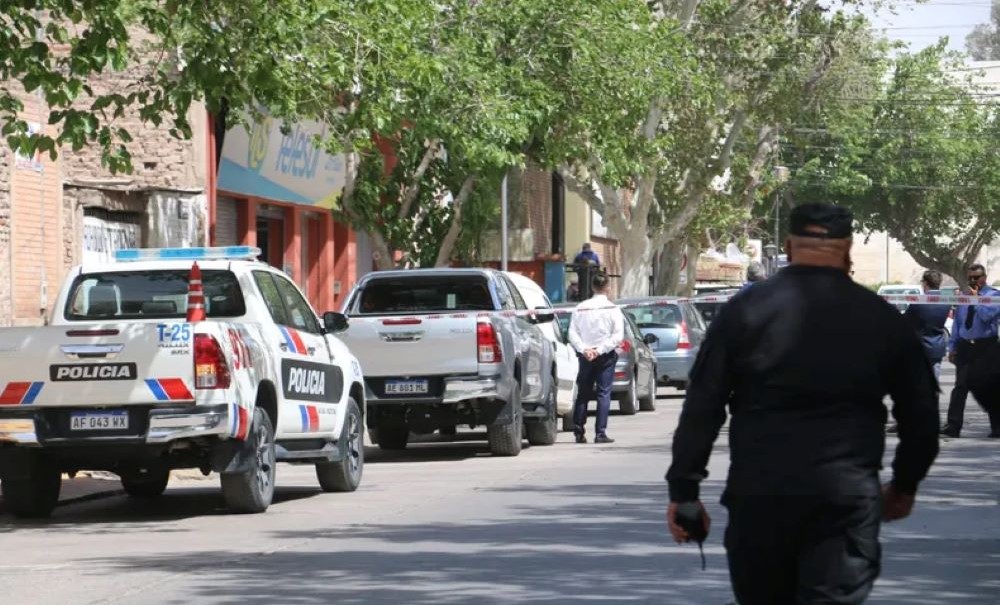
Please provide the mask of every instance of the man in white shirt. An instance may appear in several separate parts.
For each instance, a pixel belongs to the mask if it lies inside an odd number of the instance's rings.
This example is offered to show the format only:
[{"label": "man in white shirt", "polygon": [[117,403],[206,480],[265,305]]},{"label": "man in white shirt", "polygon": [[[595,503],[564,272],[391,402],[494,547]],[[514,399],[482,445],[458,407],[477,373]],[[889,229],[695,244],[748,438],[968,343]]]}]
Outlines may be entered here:
[{"label": "man in white shirt", "polygon": [[580,303],[573,312],[569,330],[569,340],[579,356],[579,370],[577,380],[577,396],[574,408],[574,430],[577,443],[586,443],[585,429],[589,400],[596,398],[597,402],[596,436],[595,443],[611,443],[615,441],[606,435],[610,404],[610,399],[618,348],[625,338],[624,319],[621,309],[612,303],[607,295],[610,278],[599,273],[593,280],[593,297]]}]

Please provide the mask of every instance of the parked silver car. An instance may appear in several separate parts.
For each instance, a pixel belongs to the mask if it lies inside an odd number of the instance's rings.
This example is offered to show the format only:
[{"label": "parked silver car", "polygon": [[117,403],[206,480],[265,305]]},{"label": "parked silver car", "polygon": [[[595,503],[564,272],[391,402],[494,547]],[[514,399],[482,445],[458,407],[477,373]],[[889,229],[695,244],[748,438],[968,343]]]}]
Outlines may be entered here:
[{"label": "parked silver car", "polygon": [[[677,298],[658,297],[652,298],[631,299],[618,301],[624,308],[626,315],[633,319],[644,338],[655,337],[650,344],[654,355],[657,374],[657,384],[661,386],[671,386],[681,389],[686,388],[689,373],[704,339],[707,328],[701,314],[689,301]],[[638,303],[643,306],[627,307],[631,303]]]},{"label": "parked silver car", "polygon": [[[620,411],[626,415],[635,414],[637,410],[650,411],[655,410],[657,372],[656,359],[653,351],[648,343],[655,342],[655,337],[644,336],[627,312],[625,318],[625,339],[617,351],[619,356],[615,369],[612,396],[618,402]],[[557,317],[564,334],[568,334],[571,317],[569,312],[557,313]],[[558,305],[564,309],[571,310],[574,305]]]}]

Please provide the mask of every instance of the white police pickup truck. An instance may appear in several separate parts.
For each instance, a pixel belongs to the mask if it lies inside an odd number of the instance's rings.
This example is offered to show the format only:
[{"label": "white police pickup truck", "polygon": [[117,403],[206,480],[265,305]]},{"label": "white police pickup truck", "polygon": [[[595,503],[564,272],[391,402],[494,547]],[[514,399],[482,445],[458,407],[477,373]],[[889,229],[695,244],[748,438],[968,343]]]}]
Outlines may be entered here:
[{"label": "white police pickup truck", "polygon": [[193,468],[220,473],[223,496],[232,511],[250,513],[266,511],[273,497],[276,461],[315,465],[320,486],[326,491],[353,491],[360,483],[363,469],[364,383],[359,362],[334,334],[348,327],[344,315],[329,312],[319,319],[294,283],[281,272],[256,260],[258,249],[238,246],[226,248],[121,250],[112,264],[72,269],[61,290],[49,326],[0,329],[0,479],[6,509],[20,516],[48,516],[58,501],[62,472],[105,470],[119,474],[125,491],[133,497],[156,497],[166,489],[171,469]]}]

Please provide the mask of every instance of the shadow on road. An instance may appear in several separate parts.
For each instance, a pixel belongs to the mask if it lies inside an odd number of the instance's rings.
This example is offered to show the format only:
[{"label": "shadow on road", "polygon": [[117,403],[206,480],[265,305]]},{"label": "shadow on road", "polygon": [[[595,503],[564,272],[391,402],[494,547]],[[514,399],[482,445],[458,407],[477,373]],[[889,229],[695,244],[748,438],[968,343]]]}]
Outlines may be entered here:
[{"label": "shadow on road", "polygon": [[[660,484],[576,485],[550,490],[529,488],[492,491],[490,497],[518,500],[509,517],[484,522],[382,524],[333,529],[322,532],[298,531],[276,533],[277,544],[285,546],[266,556],[246,556],[223,549],[178,555],[120,559],[108,556],[92,562],[98,568],[165,571],[185,574],[187,597],[196,602],[259,604],[272,603],[277,593],[288,603],[391,604],[423,605],[469,603],[625,603],[721,605],[729,599],[728,577],[721,548],[709,547],[709,570],[701,572],[696,548],[668,543],[661,519],[664,485]],[[543,497],[547,506],[530,504]]]},{"label": "shadow on road", "polygon": [[[118,532],[149,532],[153,533],[186,532],[191,530],[170,526],[167,522],[200,517],[231,515],[222,498],[217,482],[206,482],[205,487],[171,487],[159,498],[147,500],[129,498],[119,491],[110,492],[107,497],[79,503],[73,502],[57,507],[51,518],[42,520],[18,519],[9,515],[0,515],[0,533],[32,528],[55,532],[71,532],[75,534]],[[318,488],[285,487],[278,485],[272,505],[320,495],[324,493]]]}]

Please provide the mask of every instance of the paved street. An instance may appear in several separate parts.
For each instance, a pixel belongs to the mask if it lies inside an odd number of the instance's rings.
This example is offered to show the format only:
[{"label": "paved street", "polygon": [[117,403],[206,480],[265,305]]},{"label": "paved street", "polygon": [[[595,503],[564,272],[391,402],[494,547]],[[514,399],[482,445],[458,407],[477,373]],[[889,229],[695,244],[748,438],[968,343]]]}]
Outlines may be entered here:
[{"label": "paved street", "polygon": [[[420,444],[396,456],[371,450],[362,490],[345,496],[319,493],[310,467],[279,466],[279,491],[270,512],[256,516],[224,515],[216,480],[176,480],[162,499],[150,505],[131,501],[118,493],[100,498],[101,489],[75,479],[74,497],[98,491],[98,497],[61,506],[47,523],[25,523],[0,515],[0,593],[4,604],[147,603],[275,603],[407,604],[494,603],[637,603],[719,605],[731,601],[721,535],[726,513],[716,505],[727,462],[726,448],[717,446],[705,495],[716,523],[706,549],[709,569],[701,571],[697,548],[668,543],[662,521],[668,444],[678,416],[680,398],[661,398],[658,411],[630,417],[612,416],[610,432],[619,442],[608,446],[576,446],[565,432],[553,448],[533,447],[514,460],[489,457],[484,441]],[[985,441],[986,419],[974,404],[964,439],[946,443],[912,517],[884,530],[885,570],[872,604],[996,604],[1000,583],[1000,441]],[[102,482],[113,491],[118,483]]]}]

